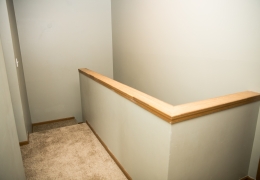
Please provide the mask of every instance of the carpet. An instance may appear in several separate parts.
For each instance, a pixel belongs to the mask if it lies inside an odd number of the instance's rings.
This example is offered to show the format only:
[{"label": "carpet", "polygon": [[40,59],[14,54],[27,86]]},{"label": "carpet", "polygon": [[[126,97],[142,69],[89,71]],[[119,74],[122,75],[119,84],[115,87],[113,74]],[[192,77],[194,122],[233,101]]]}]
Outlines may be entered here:
[{"label": "carpet", "polygon": [[128,180],[127,179],[100,143],[86,123],[74,125],[38,132],[30,134],[30,144],[21,147],[21,151],[25,169],[25,173],[28,180],[54,180],[52,179],[74,180]]}]

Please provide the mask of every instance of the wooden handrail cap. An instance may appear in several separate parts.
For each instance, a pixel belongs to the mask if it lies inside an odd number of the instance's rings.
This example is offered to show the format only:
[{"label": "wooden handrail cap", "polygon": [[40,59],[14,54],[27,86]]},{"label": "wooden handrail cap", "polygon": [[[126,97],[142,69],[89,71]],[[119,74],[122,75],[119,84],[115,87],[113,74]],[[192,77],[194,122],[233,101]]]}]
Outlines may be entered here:
[{"label": "wooden handrail cap", "polygon": [[179,105],[174,106],[146,94],[128,86],[119,82],[90,70],[85,68],[80,68],[79,72],[89,77],[99,83],[103,85],[140,106],[171,124],[172,124],[198,117],[232,108],[260,100],[260,94],[255,92],[249,91],[241,92],[237,93],[209,99],[190,103]]}]

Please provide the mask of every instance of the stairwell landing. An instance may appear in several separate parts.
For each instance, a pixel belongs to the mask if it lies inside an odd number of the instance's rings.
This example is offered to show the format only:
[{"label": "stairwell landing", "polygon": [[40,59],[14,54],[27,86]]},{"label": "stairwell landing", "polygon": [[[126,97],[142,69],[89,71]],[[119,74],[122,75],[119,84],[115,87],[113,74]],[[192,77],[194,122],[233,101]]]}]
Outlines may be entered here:
[{"label": "stairwell landing", "polygon": [[21,146],[21,151],[27,180],[57,179],[75,179],[79,180],[83,179],[90,180],[125,180],[127,179],[119,168],[100,143],[87,124],[83,123],[81,124],[77,124],[75,119],[63,121],[36,126],[33,128],[35,132],[29,135],[30,143],[27,145]]}]

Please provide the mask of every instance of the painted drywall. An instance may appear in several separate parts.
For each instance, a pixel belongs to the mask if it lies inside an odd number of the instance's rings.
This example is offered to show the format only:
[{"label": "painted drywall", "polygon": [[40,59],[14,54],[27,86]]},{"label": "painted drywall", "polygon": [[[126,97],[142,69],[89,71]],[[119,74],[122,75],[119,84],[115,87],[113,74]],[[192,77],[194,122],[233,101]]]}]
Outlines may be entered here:
[{"label": "painted drywall", "polygon": [[171,126],[170,124],[164,121],[130,101],[119,95],[113,91],[94,81],[84,75],[80,74],[81,96],[84,121],[88,122],[118,160],[134,180],[167,180],[168,172],[170,146]]},{"label": "painted drywall", "polygon": [[31,118],[28,101],[27,92],[25,82],[23,67],[23,64],[20,50],[20,46],[17,29],[15,14],[14,9],[13,2],[12,0],[8,0],[6,1],[7,5],[8,13],[10,25],[11,32],[13,45],[14,55],[18,62],[18,66],[16,69],[18,79],[20,96],[22,106],[24,122],[27,130],[30,134],[32,131]]},{"label": "painted drywall", "polygon": [[[31,125],[30,114],[28,106],[25,83],[24,79],[22,63],[22,59],[20,54],[19,43],[16,26],[15,18],[12,4],[12,0],[1,0],[0,3],[0,35],[2,39],[3,53],[4,54],[10,90],[12,103],[13,107],[17,130],[20,143],[21,141],[27,141],[28,136],[26,132],[31,132]],[[17,58],[19,62],[18,68],[16,67],[15,60]]]},{"label": "painted drywall", "polygon": [[21,100],[23,112],[24,120],[26,127],[26,128],[29,133],[32,132],[31,117],[30,113],[28,100],[26,87],[23,68],[23,63],[20,49],[20,45],[18,35],[16,21],[14,9],[13,2],[12,0],[8,0],[6,1],[7,5],[8,13],[10,25],[11,32],[13,45],[14,55],[15,53],[15,58],[17,58],[18,64],[18,68],[16,68],[19,85],[19,89]]},{"label": "painted drywall", "polygon": [[22,159],[20,150],[19,145],[18,137],[16,129],[15,120],[12,105],[8,82],[7,77],[6,68],[2,48],[1,41],[0,37],[0,120],[0,145],[1,143],[0,150],[0,179],[13,179],[26,180],[25,176]]},{"label": "painted drywall", "polygon": [[169,179],[188,179],[199,180],[204,179],[217,180],[221,179],[222,180],[240,179],[248,175],[248,169],[253,142],[254,138],[254,134],[260,102],[257,102],[216,113],[172,125],[171,147],[169,171]]},{"label": "painted drywall", "polygon": [[255,0],[243,1],[224,0],[212,1],[203,0],[194,2],[176,1],[150,1],[146,0],[142,1],[126,1],[112,0],[113,43],[114,63],[114,78],[164,101],[175,105],[209,98],[241,91],[248,90],[260,91],[259,71],[260,63],[259,59],[260,39],[260,2]]},{"label": "painted drywall", "polygon": [[259,112],[258,119],[258,120],[256,128],[255,136],[254,140],[253,149],[251,155],[250,165],[248,173],[250,176],[256,178],[258,167],[259,166],[260,166],[259,162],[260,156],[260,114]]},{"label": "painted drywall", "polygon": [[80,73],[80,78],[83,118],[89,123],[119,161],[130,175],[134,179],[191,179],[198,180],[203,179],[220,180],[240,179],[248,175],[248,170],[254,139],[255,131],[259,110],[260,102],[256,102],[212,114],[186,121],[171,125],[153,114],[104,86],[88,77]]},{"label": "painted drywall", "polygon": [[34,123],[38,122],[75,116],[78,121],[82,121],[82,117],[80,99],[80,93],[78,73],[78,68],[86,67],[95,70],[108,76],[113,77],[111,17],[111,4],[110,0],[54,0],[56,1],[49,0],[43,1],[23,0],[25,1],[14,0],[14,4],[22,56],[23,60],[24,70],[32,122]]},{"label": "painted drywall", "polygon": [[[112,22],[113,44],[114,68],[114,78],[117,80],[173,105],[196,101],[242,91],[249,90],[260,92],[260,55],[259,51],[260,47],[260,2],[255,0],[244,1],[224,0],[219,0],[211,1],[203,0],[190,2],[184,1],[152,1],[148,0],[136,1],[112,0]],[[256,172],[257,164],[255,163],[260,155],[260,144],[259,137],[256,137],[252,157],[250,168],[250,175],[255,178]],[[257,126],[256,136],[260,133],[260,125]]]}]

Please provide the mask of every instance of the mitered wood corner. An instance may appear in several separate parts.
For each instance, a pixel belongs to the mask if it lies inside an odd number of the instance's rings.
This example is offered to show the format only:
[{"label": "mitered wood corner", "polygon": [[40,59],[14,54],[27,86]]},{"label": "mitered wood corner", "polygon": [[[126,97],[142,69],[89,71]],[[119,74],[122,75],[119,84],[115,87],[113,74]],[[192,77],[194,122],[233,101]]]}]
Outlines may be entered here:
[{"label": "mitered wood corner", "polygon": [[221,111],[236,107],[255,102],[260,100],[260,94],[255,92],[250,91],[246,91],[209,99],[201,101],[195,102],[174,106],[146,94],[128,86],[107,77],[85,68],[79,69],[80,73],[85,75],[95,81],[108,88],[112,90],[121,96],[127,99],[150,112],[171,124],[173,124],[184,121],[210,114]]}]

